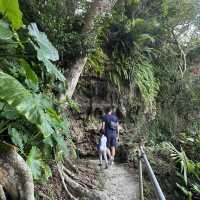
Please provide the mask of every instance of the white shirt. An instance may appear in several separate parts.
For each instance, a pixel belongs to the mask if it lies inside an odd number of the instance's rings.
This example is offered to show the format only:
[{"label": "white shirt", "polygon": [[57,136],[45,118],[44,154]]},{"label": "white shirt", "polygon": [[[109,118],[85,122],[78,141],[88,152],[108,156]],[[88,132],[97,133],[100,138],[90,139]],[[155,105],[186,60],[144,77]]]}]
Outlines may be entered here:
[{"label": "white shirt", "polygon": [[107,137],[104,135],[102,135],[100,141],[100,151],[105,151],[107,148],[106,144],[107,142]]}]

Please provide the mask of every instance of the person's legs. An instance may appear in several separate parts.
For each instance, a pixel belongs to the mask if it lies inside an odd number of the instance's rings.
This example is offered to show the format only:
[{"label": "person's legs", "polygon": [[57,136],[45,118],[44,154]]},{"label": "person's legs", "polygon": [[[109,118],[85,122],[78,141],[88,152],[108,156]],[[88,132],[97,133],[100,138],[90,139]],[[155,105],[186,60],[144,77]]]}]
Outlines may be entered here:
[{"label": "person's legs", "polygon": [[109,161],[111,157],[111,152],[109,148],[107,148],[106,152],[108,156]]},{"label": "person's legs", "polygon": [[114,160],[116,152],[116,137],[117,136],[113,135],[112,134],[110,142],[111,148],[111,165]]},{"label": "person's legs", "polygon": [[111,152],[110,165],[112,165],[114,160],[115,154],[115,147],[111,147]]},{"label": "person's legs", "polygon": [[111,139],[110,135],[107,135],[107,152],[109,160],[110,163],[111,160],[111,151],[110,147]]},{"label": "person's legs", "polygon": [[102,151],[99,150],[99,155],[100,165],[102,165]]},{"label": "person's legs", "polygon": [[108,161],[107,156],[107,152],[106,149],[103,153],[104,158],[106,166],[107,169],[108,166]]},{"label": "person's legs", "polygon": [[111,149],[111,155],[114,159],[116,152],[115,146],[112,146]]}]

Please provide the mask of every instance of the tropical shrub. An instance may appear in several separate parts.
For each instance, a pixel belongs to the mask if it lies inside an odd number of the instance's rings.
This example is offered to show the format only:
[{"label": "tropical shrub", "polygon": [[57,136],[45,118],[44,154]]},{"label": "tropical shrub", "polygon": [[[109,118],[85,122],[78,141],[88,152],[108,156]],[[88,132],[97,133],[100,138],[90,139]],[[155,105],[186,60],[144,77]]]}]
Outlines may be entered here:
[{"label": "tropical shrub", "polygon": [[[196,197],[200,195],[199,190],[200,184],[199,186],[200,176],[200,162],[198,161],[193,161],[188,158],[185,151],[184,151],[182,147],[181,147],[180,151],[175,148],[172,144],[168,144],[170,145],[168,147],[171,152],[171,156],[174,161],[177,165],[178,170],[177,175],[179,177],[179,181],[177,184],[178,187],[183,193],[187,198],[188,200],[192,200],[192,198],[196,196]],[[187,138],[184,142],[189,142],[191,138]]]},{"label": "tropical shrub", "polygon": [[42,177],[48,178],[52,174],[48,164],[50,160],[61,157],[70,153],[70,149],[72,144],[68,129],[69,124],[66,118],[62,116],[60,110],[56,109],[60,104],[56,97],[54,91],[58,82],[65,85],[65,78],[55,65],[59,58],[58,52],[48,39],[45,33],[39,31],[36,24],[33,23],[28,26],[23,25],[21,12],[17,0],[12,0],[13,4],[8,3],[8,1],[0,0],[0,10],[1,14],[0,21],[0,122],[0,141],[3,142],[11,143],[18,147],[19,151],[26,161],[32,170],[33,175],[36,180]]}]

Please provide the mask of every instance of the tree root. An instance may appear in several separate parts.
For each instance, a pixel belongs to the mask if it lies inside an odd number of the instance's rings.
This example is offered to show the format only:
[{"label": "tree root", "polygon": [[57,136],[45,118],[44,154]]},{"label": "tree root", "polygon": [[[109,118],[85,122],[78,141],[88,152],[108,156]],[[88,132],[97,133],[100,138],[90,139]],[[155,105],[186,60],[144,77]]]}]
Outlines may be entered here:
[{"label": "tree root", "polygon": [[[69,164],[68,166],[64,166],[63,164],[58,164],[57,166],[62,182],[64,188],[66,192],[70,199],[74,200],[81,199],[85,197],[92,199],[100,199],[100,197],[93,192],[87,188],[94,189],[94,186],[91,184],[85,182],[78,177],[78,173],[76,174],[70,170],[72,168],[68,169]],[[78,170],[78,168],[75,169]]]},{"label": "tree root", "polygon": [[5,196],[4,191],[9,194],[9,195],[13,200],[17,199],[22,200],[34,200],[34,187],[33,180],[31,172],[23,158],[17,153],[15,148],[12,146],[7,144],[1,143],[0,144],[0,192],[1,198],[2,200]]},{"label": "tree root", "polygon": [[39,191],[38,194],[38,196],[42,197],[44,199],[49,200],[53,200],[41,191]]},{"label": "tree root", "polygon": [[66,168],[67,168],[71,171],[75,173],[78,173],[79,172],[77,167],[75,167],[77,166],[73,164],[72,161],[67,158],[65,158],[64,162],[64,166],[66,166]]},{"label": "tree root", "polygon": [[69,199],[72,200],[76,200],[78,199],[74,197],[70,192],[67,187],[65,183],[65,179],[63,175],[62,164],[58,164],[57,167],[61,180],[64,188],[67,194]]},{"label": "tree root", "polygon": [[0,200],[6,200],[6,197],[2,186],[0,186]]},{"label": "tree root", "polygon": [[96,187],[88,182],[87,177],[85,182],[84,180],[83,180],[75,174],[69,170],[64,166],[63,167],[63,172],[72,179],[76,181],[78,181],[78,183],[84,187],[87,187],[91,189],[95,189]]}]

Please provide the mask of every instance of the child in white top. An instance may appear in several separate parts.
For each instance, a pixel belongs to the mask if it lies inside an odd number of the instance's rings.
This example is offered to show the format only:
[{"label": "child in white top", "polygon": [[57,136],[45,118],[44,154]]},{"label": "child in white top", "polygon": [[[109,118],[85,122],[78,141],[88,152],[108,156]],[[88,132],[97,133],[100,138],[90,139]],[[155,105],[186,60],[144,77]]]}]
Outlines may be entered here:
[{"label": "child in white top", "polygon": [[107,142],[107,138],[103,133],[100,139],[99,149],[99,153],[100,165],[102,165],[102,156],[104,156],[104,157],[106,168],[108,168],[108,164],[107,153],[107,144],[106,146]]}]

